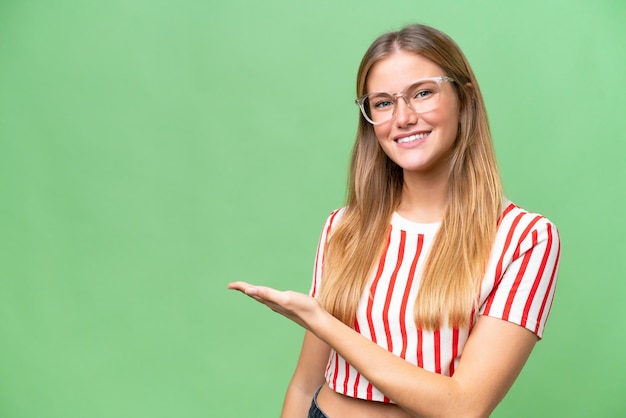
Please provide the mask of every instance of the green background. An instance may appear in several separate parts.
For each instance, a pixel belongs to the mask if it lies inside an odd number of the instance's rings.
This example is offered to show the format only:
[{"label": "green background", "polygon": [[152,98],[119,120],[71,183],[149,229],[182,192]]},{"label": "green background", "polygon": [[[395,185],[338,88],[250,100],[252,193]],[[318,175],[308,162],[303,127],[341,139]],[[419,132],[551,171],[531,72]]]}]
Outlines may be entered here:
[{"label": "green background", "polygon": [[87,1],[1,0],[0,5],[0,414],[2,418],[197,417],[275,417],[296,361],[302,330],[243,296],[226,290],[227,282],[239,279],[307,292],[319,232],[328,213],[343,203],[349,152],[354,137],[358,110],[353,103],[356,68],[367,46],[379,34],[412,22],[428,23],[450,34],[466,52],[484,92],[508,198],[527,209],[545,214],[560,227],[562,259],[558,289],[545,336],[494,417],[626,417],[626,342],[624,182],[625,178],[626,6],[622,0],[554,1],[273,1],[115,0]]}]

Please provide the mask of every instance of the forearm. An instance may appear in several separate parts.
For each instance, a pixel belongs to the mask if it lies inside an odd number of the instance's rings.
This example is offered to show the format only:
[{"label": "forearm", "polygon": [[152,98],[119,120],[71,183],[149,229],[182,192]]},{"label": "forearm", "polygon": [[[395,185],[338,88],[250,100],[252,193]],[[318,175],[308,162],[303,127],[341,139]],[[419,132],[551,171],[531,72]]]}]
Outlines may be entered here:
[{"label": "forearm", "polygon": [[318,336],[337,351],[343,358],[360,372],[370,382],[392,400],[414,417],[447,417],[451,416],[460,417],[470,411],[475,411],[475,407],[469,408],[470,397],[455,379],[427,371],[408,362],[372,342],[345,325],[329,314],[325,313],[318,315],[315,323],[312,327]]},{"label": "forearm", "polygon": [[324,383],[324,370],[330,353],[330,349],[325,343],[309,332],[305,332],[304,338],[300,355],[296,369],[287,389],[283,406],[281,417],[288,418],[307,417],[311,402],[316,390]]},{"label": "forearm", "polygon": [[295,385],[291,382],[287,390],[281,414],[281,418],[306,418],[314,392],[309,391]]},{"label": "forearm", "polygon": [[[331,346],[377,388],[411,415],[417,417],[487,417],[508,391],[518,375],[537,341],[537,337],[533,332],[518,325],[501,319],[479,316],[463,349],[462,357],[453,377],[448,377],[425,370],[404,360],[367,339],[326,312],[315,299],[292,291],[282,292],[260,286],[251,286],[244,282],[230,283],[229,288],[240,290],[309,330],[306,338],[298,369],[309,370],[308,378],[298,378],[298,382],[318,382],[323,380],[323,369]],[[301,364],[315,364],[301,369]]]}]

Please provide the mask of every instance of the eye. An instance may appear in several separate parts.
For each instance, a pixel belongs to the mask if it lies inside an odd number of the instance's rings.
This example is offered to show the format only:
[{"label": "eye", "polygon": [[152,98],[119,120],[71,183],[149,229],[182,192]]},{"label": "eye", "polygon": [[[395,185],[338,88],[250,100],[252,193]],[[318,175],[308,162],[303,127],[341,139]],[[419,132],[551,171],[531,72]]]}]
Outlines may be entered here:
[{"label": "eye", "polygon": [[376,109],[383,110],[393,106],[393,102],[389,100],[379,100],[373,103],[373,107]]},{"label": "eye", "polygon": [[390,94],[382,92],[377,92],[375,93],[371,93],[368,98],[369,106],[372,111],[386,111],[393,110],[395,103],[395,99]]},{"label": "eye", "polygon": [[434,92],[432,90],[428,90],[424,89],[425,90],[421,90],[417,91],[413,97],[415,99],[421,100],[426,99],[431,96]]}]

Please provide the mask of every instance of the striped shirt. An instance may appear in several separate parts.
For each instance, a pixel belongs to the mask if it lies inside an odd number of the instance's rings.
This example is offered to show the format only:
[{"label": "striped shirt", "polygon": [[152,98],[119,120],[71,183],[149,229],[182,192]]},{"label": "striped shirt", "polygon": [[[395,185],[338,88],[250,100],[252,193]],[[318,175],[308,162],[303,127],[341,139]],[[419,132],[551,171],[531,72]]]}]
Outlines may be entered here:
[{"label": "striped shirt", "polygon": [[[393,213],[387,246],[377,266],[373,271],[357,309],[354,327],[357,332],[384,348],[409,362],[429,371],[452,377],[458,365],[470,328],[444,328],[434,331],[419,330],[414,323],[413,308],[425,262],[440,223],[418,224]],[[495,240],[482,284],[478,314],[502,319],[526,327],[541,339],[554,295],[560,252],[560,243],[557,228],[543,216],[525,211],[507,200],[499,221]],[[392,402],[332,349],[325,375],[330,387],[343,395],[375,401]],[[331,213],[323,229],[315,261],[313,281],[310,294],[316,297],[321,281],[325,242],[344,211],[340,209]]]}]

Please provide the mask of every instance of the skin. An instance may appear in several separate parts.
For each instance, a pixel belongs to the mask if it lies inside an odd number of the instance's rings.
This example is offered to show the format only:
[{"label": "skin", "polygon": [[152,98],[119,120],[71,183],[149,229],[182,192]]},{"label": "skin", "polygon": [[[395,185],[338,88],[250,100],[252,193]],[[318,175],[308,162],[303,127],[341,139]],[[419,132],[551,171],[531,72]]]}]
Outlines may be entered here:
[{"label": "skin", "polygon": [[[244,282],[235,282],[228,285],[229,289],[237,290],[302,326],[306,330],[299,361],[287,392],[281,417],[306,417],[315,390],[323,384],[318,400],[320,407],[331,418],[346,416],[373,417],[487,417],[508,391],[520,372],[538,339],[533,333],[517,325],[495,318],[480,316],[471,332],[454,375],[449,377],[427,371],[400,358],[367,339],[326,312],[314,298],[292,291],[281,291]],[[419,116],[400,99],[392,120],[374,128],[382,148],[391,159],[403,168],[405,183],[399,213],[404,217],[419,222],[440,221],[446,208],[447,159],[455,143],[459,119],[459,102],[450,83],[444,81],[441,100],[437,109]],[[368,90],[397,92],[418,78],[445,75],[440,67],[419,55],[398,51],[372,66],[367,83]],[[389,398],[394,401],[396,405],[355,399],[338,394],[324,385],[324,373],[331,347]],[[430,132],[426,138],[409,145],[398,145],[396,139],[420,132]]]},{"label": "skin", "polygon": [[[325,363],[320,369],[320,352],[325,350],[323,344],[331,346],[371,382],[397,404],[404,411],[389,412],[394,415],[377,415],[369,414],[360,416],[433,417],[487,417],[510,388],[521,370],[537,340],[536,336],[526,329],[499,319],[481,316],[478,320],[466,345],[457,370],[453,377],[442,376],[425,370],[409,363],[368,340],[326,312],[313,297],[290,291],[283,292],[261,286],[254,286],[244,282],[233,282],[228,287],[242,292],[302,326],[307,330],[297,370],[291,382],[282,417],[305,417],[316,386],[299,379],[309,376],[322,380]],[[333,418],[332,405],[320,405]],[[310,386],[315,387],[311,393],[301,394]],[[306,365],[309,358],[313,361],[310,367]]]},{"label": "skin", "polygon": [[[408,107],[404,100],[398,100],[393,118],[388,122],[373,127],[380,145],[389,158],[403,169],[405,183],[401,202],[398,212],[406,218],[419,222],[436,222],[442,219],[447,202],[448,158],[453,148],[458,130],[459,118],[459,102],[451,83],[445,81],[441,83],[442,89],[441,99],[436,109],[426,113],[418,114]],[[366,85],[368,91],[382,91],[397,92],[418,79],[429,77],[446,75],[440,67],[424,57],[404,51],[398,51],[374,65],[370,70]],[[427,137],[407,144],[399,144],[397,140],[417,133],[429,133]]]}]

